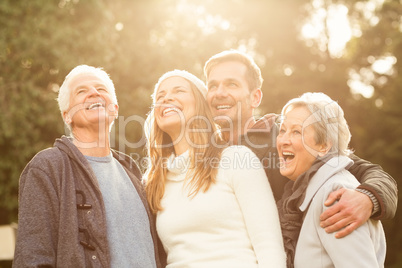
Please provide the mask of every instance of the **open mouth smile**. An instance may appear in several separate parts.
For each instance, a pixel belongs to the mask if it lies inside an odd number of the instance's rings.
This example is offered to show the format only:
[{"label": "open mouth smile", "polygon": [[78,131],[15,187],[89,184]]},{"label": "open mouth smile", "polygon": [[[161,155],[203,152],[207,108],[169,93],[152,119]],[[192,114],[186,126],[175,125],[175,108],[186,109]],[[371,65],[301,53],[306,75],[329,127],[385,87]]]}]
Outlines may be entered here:
[{"label": "open mouth smile", "polygon": [[295,156],[295,154],[290,152],[282,152],[282,155],[285,162],[289,162],[293,160]]},{"label": "open mouth smile", "polygon": [[95,102],[97,103],[92,103],[88,108],[87,106],[87,110],[89,110],[101,108],[103,107],[104,109],[104,104],[103,104],[99,102]]},{"label": "open mouth smile", "polygon": [[217,105],[216,108],[218,110],[227,110],[232,108],[232,106],[230,105]]},{"label": "open mouth smile", "polygon": [[163,117],[168,116],[182,112],[181,111],[181,110],[175,107],[169,107],[167,108],[162,111],[162,115]]}]

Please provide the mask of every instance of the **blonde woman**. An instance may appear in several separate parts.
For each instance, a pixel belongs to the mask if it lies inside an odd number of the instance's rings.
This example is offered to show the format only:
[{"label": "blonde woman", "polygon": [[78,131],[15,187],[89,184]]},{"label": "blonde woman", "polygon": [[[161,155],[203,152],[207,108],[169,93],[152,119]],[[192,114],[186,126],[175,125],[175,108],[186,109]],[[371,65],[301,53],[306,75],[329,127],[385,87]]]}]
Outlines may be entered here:
[{"label": "blonde woman", "polygon": [[203,82],[193,75],[185,71],[175,70],[163,75],[156,84],[153,96],[153,107],[147,119],[148,154],[150,159],[150,166],[146,173],[146,193],[151,210],[157,215],[157,231],[167,255],[167,267],[285,267],[285,257],[278,215],[271,189],[260,161],[251,150],[243,146],[224,148],[205,99],[207,89]]}]

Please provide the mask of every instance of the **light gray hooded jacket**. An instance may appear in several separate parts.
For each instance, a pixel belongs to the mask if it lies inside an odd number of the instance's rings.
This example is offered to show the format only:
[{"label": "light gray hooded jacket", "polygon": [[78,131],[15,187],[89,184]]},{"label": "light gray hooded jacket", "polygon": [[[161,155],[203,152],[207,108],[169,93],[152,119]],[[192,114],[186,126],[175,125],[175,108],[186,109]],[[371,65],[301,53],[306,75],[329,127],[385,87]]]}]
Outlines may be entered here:
[{"label": "light gray hooded jacket", "polygon": [[355,177],[349,172],[346,169],[353,164],[352,160],[344,156],[340,156],[331,159],[317,171],[317,173],[312,177],[306,190],[306,195],[304,201],[300,207],[300,211],[307,211],[300,233],[296,248],[295,257],[295,268],[302,267],[314,268],[331,267],[350,267],[357,268],[384,267],[386,248],[385,235],[380,221],[371,219],[346,237],[339,239],[335,238],[334,233],[330,234],[326,233],[324,229],[319,226],[320,222],[319,218],[322,212],[327,208],[324,203],[329,193],[342,187],[350,189],[355,189],[359,184]]}]

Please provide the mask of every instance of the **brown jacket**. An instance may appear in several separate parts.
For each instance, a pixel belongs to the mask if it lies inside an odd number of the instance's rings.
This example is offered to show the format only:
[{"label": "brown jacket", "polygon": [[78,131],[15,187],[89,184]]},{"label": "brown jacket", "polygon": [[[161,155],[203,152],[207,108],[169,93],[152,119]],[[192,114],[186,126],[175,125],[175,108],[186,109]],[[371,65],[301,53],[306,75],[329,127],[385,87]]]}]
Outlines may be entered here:
[{"label": "brown jacket", "polygon": [[[20,178],[19,201],[19,216],[16,248],[13,267],[110,267],[110,254],[106,231],[106,219],[103,199],[95,176],[87,160],[68,138],[63,136],[61,139],[57,139],[53,147],[39,152],[27,165]],[[155,227],[155,222],[149,210],[141,180],[141,173],[136,163],[127,155],[116,151],[112,151],[113,156],[121,163],[130,178],[140,197],[148,214],[153,241],[157,266],[162,268],[158,255],[158,240]]]}]

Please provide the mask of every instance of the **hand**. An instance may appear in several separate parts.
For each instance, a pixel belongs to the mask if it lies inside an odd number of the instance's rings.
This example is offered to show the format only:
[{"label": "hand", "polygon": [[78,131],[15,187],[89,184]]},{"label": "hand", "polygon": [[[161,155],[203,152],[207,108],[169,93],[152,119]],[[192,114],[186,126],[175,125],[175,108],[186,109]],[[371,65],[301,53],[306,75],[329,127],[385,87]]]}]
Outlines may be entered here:
[{"label": "hand", "polygon": [[[322,213],[320,217],[320,226],[328,233],[337,232],[334,237],[339,238],[347,236],[363,224],[370,218],[373,208],[373,204],[369,197],[366,195],[357,191],[350,189],[341,188],[331,193],[324,204],[331,207]],[[333,203],[338,200],[340,201],[335,204]]]}]

